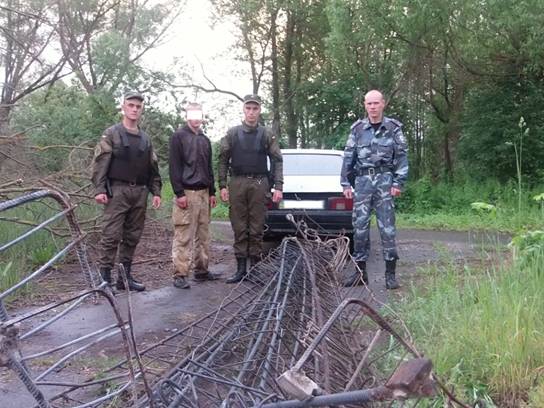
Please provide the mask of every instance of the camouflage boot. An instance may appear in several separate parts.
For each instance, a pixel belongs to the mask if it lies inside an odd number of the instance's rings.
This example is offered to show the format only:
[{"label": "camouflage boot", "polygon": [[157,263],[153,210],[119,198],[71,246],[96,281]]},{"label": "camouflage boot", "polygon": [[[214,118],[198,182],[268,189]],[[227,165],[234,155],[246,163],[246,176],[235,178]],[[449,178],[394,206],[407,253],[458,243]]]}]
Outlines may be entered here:
[{"label": "camouflage boot", "polygon": [[386,268],[385,271],[385,279],[386,289],[396,289],[400,288],[400,284],[397,281],[395,277],[396,269],[396,260],[392,260],[390,261],[385,261]]}]

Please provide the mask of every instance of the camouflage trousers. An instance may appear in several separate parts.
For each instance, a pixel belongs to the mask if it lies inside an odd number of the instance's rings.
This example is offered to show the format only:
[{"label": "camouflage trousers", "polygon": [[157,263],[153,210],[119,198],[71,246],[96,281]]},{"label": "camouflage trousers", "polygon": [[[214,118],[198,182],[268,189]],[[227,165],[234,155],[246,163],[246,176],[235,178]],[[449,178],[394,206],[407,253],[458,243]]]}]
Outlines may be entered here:
[{"label": "camouflage trousers", "polygon": [[174,229],[174,236],[172,246],[172,256],[174,267],[174,277],[187,277],[192,270],[194,275],[204,274],[208,273],[210,237],[209,231],[210,217],[209,194],[207,189],[201,190],[185,190],[185,195],[188,203],[186,208],[181,209],[174,203],[173,207],[172,218]]},{"label": "camouflage trousers", "polygon": [[146,214],[148,190],[146,186],[123,184],[112,184],[112,196],[104,207],[104,211],[102,219],[99,264],[99,268],[113,268],[117,251],[119,252],[119,263],[131,262],[137,245],[143,232]]},{"label": "camouflage trousers", "polygon": [[392,181],[392,177],[391,173],[383,173],[372,176],[368,175],[362,176],[358,176],[355,183],[353,217],[354,235],[354,257],[355,261],[366,261],[370,253],[370,221],[372,209],[375,209],[377,223],[381,238],[383,255],[384,260],[394,260],[398,259],[395,239],[396,235],[395,221],[394,202],[393,198],[390,193]]},{"label": "camouflage trousers", "polygon": [[262,253],[262,244],[264,232],[264,226],[267,208],[266,207],[267,194],[271,193],[267,177],[254,177],[236,176],[230,179],[229,188],[229,216],[234,234],[234,252],[236,258],[260,257]]}]

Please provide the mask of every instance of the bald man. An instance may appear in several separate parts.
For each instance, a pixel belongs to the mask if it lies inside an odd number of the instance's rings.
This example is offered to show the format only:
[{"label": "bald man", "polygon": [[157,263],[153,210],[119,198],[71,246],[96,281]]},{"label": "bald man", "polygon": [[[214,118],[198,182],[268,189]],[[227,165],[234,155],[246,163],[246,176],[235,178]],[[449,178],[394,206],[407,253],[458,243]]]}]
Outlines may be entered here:
[{"label": "bald man", "polygon": [[354,239],[354,258],[361,273],[356,271],[344,281],[344,287],[368,283],[366,264],[370,251],[370,236],[369,232],[371,212],[375,210],[378,226],[380,233],[385,264],[385,283],[387,289],[396,289],[400,287],[396,279],[396,261],[398,257],[395,239],[396,234],[394,204],[394,197],[400,196],[408,176],[407,144],[402,131],[402,124],[397,120],[384,116],[385,102],[383,94],[375,89],[366,93],[364,103],[367,117],[356,121],[352,126],[345,148],[341,179],[344,197],[354,199],[353,213]]}]

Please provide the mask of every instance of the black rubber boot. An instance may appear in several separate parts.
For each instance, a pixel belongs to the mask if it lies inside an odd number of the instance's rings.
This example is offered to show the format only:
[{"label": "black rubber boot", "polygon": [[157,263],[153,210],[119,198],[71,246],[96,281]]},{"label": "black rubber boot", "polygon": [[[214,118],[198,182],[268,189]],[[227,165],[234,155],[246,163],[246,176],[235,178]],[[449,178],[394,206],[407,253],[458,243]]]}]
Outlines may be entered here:
[{"label": "black rubber boot", "polygon": [[361,274],[357,269],[349,276],[344,280],[343,285],[345,287],[349,287],[363,284],[368,284],[368,275],[366,269],[366,261],[359,261],[356,263],[359,270],[360,268]]},{"label": "black rubber boot", "polygon": [[249,270],[253,269],[258,262],[260,262],[260,258],[258,257],[250,257],[249,260]]},{"label": "black rubber boot", "polygon": [[[131,262],[123,262],[122,264],[124,267],[128,282],[128,286],[131,291],[145,291],[145,286],[141,283],[133,278],[131,274]],[[119,290],[125,290],[125,284],[120,273],[118,276],[116,284],[116,288]]]},{"label": "black rubber boot", "polygon": [[237,262],[237,270],[235,274],[226,280],[227,285],[228,284],[237,283],[243,280],[246,275],[247,259],[248,258],[236,258]]},{"label": "black rubber boot", "polygon": [[390,261],[385,261],[386,268],[385,273],[385,279],[386,289],[396,289],[400,288],[400,284],[397,281],[395,276],[396,270],[396,260],[392,260]]},{"label": "black rubber boot", "polygon": [[106,282],[109,286],[113,286],[112,285],[111,268],[100,268],[100,275],[102,279],[102,281]]}]

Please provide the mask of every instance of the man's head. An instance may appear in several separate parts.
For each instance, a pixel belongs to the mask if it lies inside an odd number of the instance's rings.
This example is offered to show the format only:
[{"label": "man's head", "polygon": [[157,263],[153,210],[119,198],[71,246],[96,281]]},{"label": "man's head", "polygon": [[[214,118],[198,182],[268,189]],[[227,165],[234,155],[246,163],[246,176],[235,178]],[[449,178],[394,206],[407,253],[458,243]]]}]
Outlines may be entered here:
[{"label": "man's head", "polygon": [[378,123],[382,121],[384,109],[385,109],[385,100],[382,93],[377,90],[371,90],[365,95],[364,106],[365,104],[365,109],[368,115],[369,121],[372,123]]},{"label": "man's head", "polygon": [[199,131],[203,122],[203,114],[202,105],[198,103],[189,103],[186,108],[186,118],[187,124],[196,134]]},{"label": "man's head", "polygon": [[143,103],[144,99],[142,95],[138,92],[134,91],[130,91],[125,94],[123,99],[122,110],[124,117],[132,121],[138,121],[143,113]]},{"label": "man's head", "polygon": [[257,95],[252,94],[246,95],[243,99],[243,104],[244,120],[247,125],[252,126],[256,126],[259,120],[261,109],[261,98]]}]

